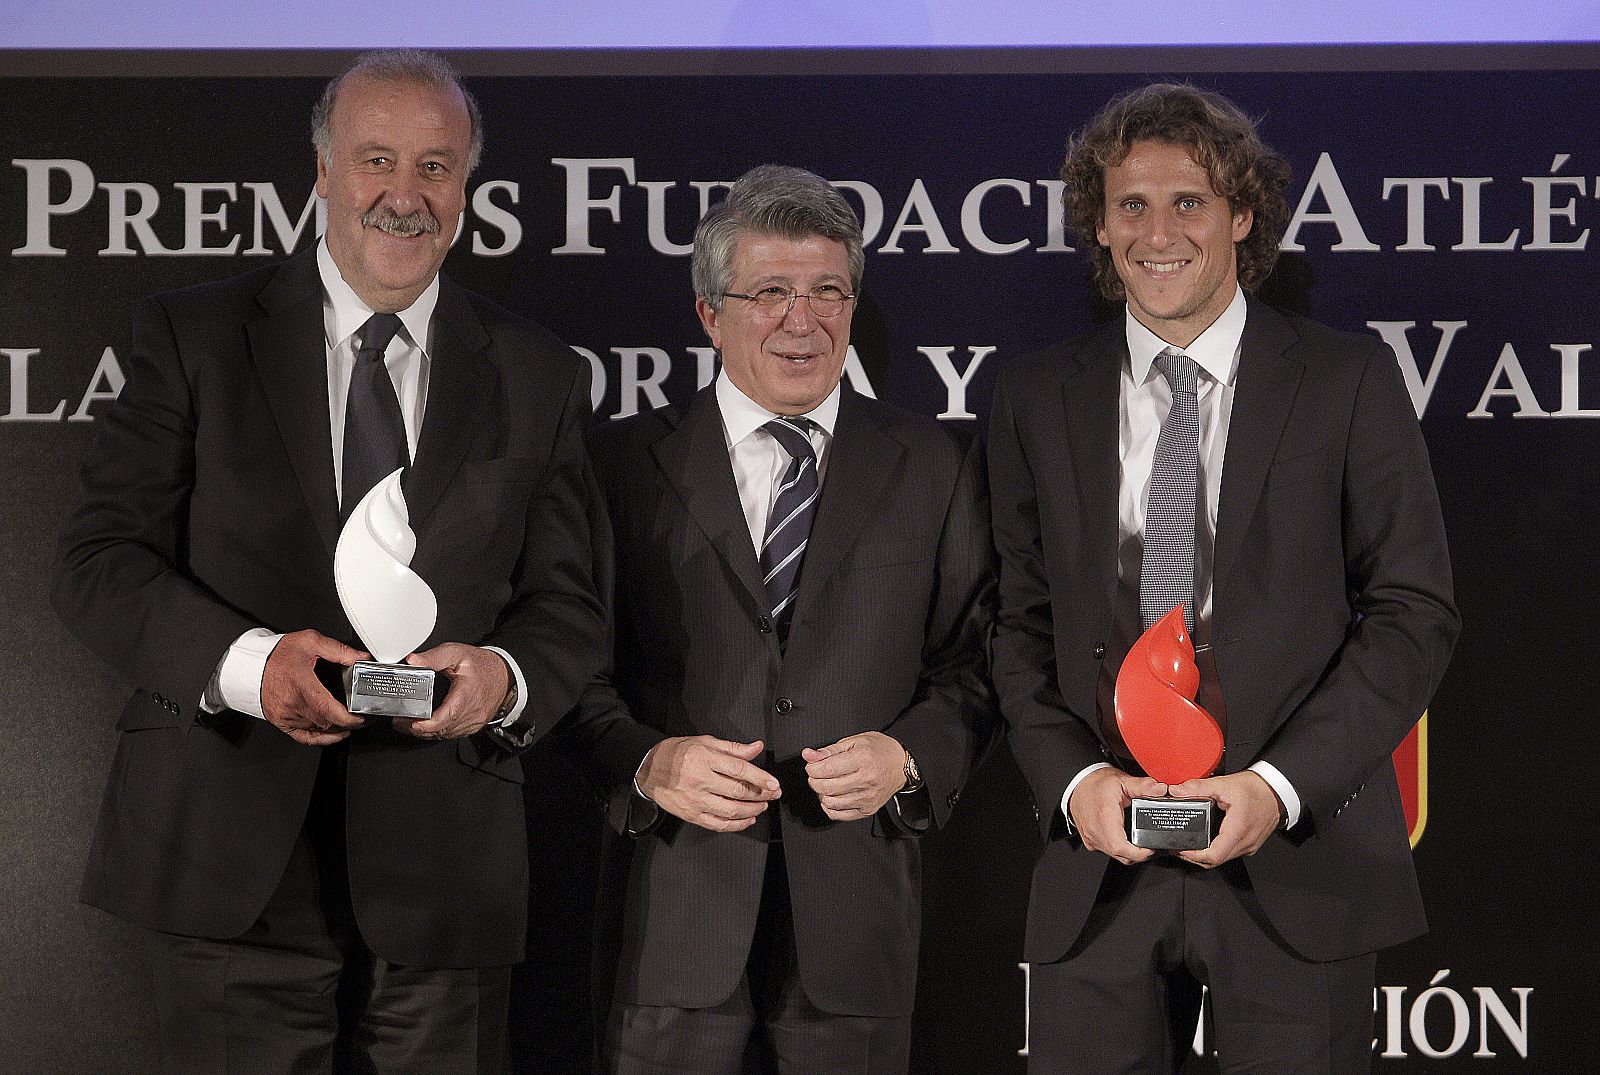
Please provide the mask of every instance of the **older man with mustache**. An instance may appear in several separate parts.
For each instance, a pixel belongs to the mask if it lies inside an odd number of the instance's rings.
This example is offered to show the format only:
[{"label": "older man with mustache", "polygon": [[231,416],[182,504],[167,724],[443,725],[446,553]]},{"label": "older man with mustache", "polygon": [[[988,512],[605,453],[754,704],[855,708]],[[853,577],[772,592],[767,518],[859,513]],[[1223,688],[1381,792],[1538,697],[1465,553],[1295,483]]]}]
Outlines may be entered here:
[{"label": "older man with mustache", "polygon": [[[56,608],[83,640],[137,686],[116,724],[120,738],[82,892],[83,900],[142,927],[165,1071],[198,1073],[350,1070],[484,1072],[503,1070],[509,969],[523,954],[527,865],[518,755],[575,703],[604,646],[603,610],[594,588],[583,432],[588,416],[588,368],[552,334],[439,277],[483,143],[477,104],[438,56],[402,50],[367,54],[328,86],[312,117],[318,192],[328,203],[328,231],[314,251],[229,281],[154,297],[138,310],[127,383],[83,467],[84,497],[63,536],[55,584]],[[408,662],[437,670],[449,688],[429,718],[412,722],[363,719],[347,710],[336,673],[365,655],[335,590],[334,550],[343,520],[376,482],[400,467],[416,546],[411,565],[438,597],[438,624]]]}]

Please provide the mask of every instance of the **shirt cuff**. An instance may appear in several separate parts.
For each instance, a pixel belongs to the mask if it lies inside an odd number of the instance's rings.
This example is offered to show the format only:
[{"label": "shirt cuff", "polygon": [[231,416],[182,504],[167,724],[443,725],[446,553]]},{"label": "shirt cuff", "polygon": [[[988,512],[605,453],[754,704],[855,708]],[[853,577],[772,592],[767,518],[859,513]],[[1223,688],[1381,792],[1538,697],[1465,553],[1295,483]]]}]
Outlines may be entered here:
[{"label": "shirt cuff", "polygon": [[1065,818],[1069,835],[1076,835],[1075,827],[1069,809],[1070,798],[1081,782],[1090,774],[1101,769],[1111,768],[1110,764],[1103,762],[1091,764],[1077,773],[1067,786],[1062,796],[1060,807],[1061,811]]},{"label": "shirt cuff", "polygon": [[925,782],[919,789],[909,792],[896,792],[889,800],[896,821],[911,833],[924,833],[931,828],[932,818],[931,795]]},{"label": "shirt cuff", "polygon": [[1258,760],[1247,768],[1262,777],[1278,796],[1284,808],[1285,814],[1284,828],[1293,828],[1299,820],[1301,811],[1301,801],[1293,786],[1277,768],[1265,760]]},{"label": "shirt cuff", "polygon": [[645,765],[648,761],[655,748],[651,747],[645,754],[636,770],[632,780],[632,784],[635,795],[647,802],[655,802],[642,791],[638,782],[638,777]]},{"label": "shirt cuff", "polygon": [[512,708],[498,724],[502,727],[509,727],[516,721],[527,705],[528,693],[523,675],[516,661],[503,649],[493,646],[482,647],[502,657],[508,665],[515,682],[517,698]]},{"label": "shirt cuff", "polygon": [[232,643],[220,662],[201,699],[200,708],[207,713],[217,713],[229,709],[264,719],[261,691],[267,660],[283,635],[263,628],[256,628],[245,632]]}]

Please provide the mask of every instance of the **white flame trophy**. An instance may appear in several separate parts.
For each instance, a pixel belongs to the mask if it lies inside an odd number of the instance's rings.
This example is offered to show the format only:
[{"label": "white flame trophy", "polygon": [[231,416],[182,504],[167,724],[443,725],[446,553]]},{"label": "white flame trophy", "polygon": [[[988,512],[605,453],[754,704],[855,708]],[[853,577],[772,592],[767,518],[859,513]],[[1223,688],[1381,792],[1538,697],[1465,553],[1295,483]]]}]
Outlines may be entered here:
[{"label": "white flame trophy", "polygon": [[437,619],[437,599],[429,586],[409,567],[416,545],[401,487],[402,469],[398,469],[368,491],[346,521],[335,549],[334,572],[337,591],[347,616],[375,660],[358,662],[345,672],[348,709],[352,714],[384,716],[408,720],[425,719],[432,714],[435,671],[399,663],[431,634]]}]

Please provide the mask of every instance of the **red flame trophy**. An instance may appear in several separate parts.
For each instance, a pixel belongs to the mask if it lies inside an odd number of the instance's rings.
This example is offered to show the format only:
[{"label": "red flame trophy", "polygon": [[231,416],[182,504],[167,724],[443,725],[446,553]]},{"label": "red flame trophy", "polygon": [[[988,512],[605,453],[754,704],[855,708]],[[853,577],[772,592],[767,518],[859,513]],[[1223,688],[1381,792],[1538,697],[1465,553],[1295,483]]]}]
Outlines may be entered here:
[{"label": "red flame trophy", "polygon": [[[1214,717],[1194,702],[1200,682],[1193,643],[1186,628],[1182,603],[1155,622],[1133,645],[1120,668],[1115,686],[1114,709],[1118,729],[1134,758],[1149,776],[1170,786],[1212,774],[1223,753],[1223,733]],[[1134,798],[1129,813],[1129,840],[1138,847],[1170,851],[1199,850],[1208,847],[1215,834],[1217,814],[1211,801],[1162,798]]]}]

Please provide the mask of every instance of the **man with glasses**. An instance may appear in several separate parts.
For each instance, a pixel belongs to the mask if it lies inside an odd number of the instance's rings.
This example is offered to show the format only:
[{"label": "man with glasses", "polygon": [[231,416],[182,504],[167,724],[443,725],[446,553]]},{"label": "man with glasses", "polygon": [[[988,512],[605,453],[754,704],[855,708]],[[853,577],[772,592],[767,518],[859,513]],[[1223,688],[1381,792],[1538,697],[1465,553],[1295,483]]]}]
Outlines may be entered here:
[{"label": "man with glasses", "polygon": [[821,178],[798,169],[764,165],[744,175],[696,229],[692,268],[699,317],[723,361],[718,380],[689,401],[609,425],[590,439],[616,536],[614,664],[588,691],[572,728],[600,764],[611,828],[602,906],[615,919],[617,951],[598,960],[614,1002],[602,1049],[610,1072],[740,1073],[748,1050],[765,1071],[883,1075],[907,1068],[920,919],[917,835],[944,822],[994,723],[983,658],[993,582],[981,454],[952,430],[840,386],[863,261],[860,227],[847,202]]}]

